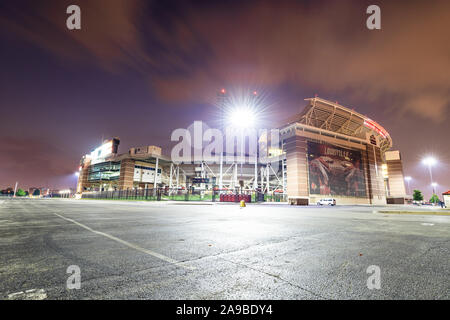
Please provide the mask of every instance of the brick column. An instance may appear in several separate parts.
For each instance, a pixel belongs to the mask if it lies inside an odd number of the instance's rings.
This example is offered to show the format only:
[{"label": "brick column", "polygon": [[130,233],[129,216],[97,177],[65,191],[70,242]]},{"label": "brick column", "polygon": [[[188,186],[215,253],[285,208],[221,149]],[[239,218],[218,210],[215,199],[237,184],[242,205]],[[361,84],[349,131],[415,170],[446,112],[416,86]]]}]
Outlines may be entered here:
[{"label": "brick column", "polygon": [[386,193],[384,187],[384,181],[382,173],[382,161],[380,148],[369,144],[366,147],[366,154],[367,162],[366,166],[367,174],[367,180],[369,195],[368,194],[371,204],[386,204]]},{"label": "brick column", "polygon": [[78,193],[82,193],[86,187],[87,188],[90,187],[90,183],[88,182],[89,170],[90,165],[85,165],[79,173],[80,173],[78,179],[77,188],[76,192]]},{"label": "brick column", "polygon": [[401,159],[396,160],[386,160],[388,177],[389,192],[389,196],[396,197],[405,197],[406,193],[405,185],[404,180],[403,168]]},{"label": "brick column", "polygon": [[307,142],[305,137],[298,136],[294,136],[285,140],[286,156],[287,191],[288,197],[291,203],[293,202],[297,204],[308,204],[309,200],[308,180],[307,163]]},{"label": "brick column", "polygon": [[133,181],[135,162],[133,159],[124,159],[121,161],[120,174],[119,181],[118,185],[120,190],[125,190],[129,188],[131,189],[133,186]]}]

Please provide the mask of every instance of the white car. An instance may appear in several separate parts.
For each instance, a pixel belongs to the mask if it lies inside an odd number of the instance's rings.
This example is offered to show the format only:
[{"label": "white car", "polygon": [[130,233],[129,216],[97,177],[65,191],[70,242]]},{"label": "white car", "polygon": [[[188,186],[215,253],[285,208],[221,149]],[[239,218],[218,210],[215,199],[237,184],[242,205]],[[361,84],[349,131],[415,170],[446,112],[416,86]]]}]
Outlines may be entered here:
[{"label": "white car", "polygon": [[328,205],[335,206],[336,204],[336,200],[334,199],[328,198],[330,199],[320,199],[317,203],[317,205]]}]

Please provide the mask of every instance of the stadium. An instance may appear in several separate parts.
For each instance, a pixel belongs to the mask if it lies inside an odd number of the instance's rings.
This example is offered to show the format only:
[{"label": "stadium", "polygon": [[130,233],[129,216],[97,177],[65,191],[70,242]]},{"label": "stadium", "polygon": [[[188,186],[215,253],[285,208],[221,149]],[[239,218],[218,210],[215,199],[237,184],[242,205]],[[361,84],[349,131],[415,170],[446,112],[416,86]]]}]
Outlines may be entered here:
[{"label": "stadium", "polygon": [[107,141],[81,159],[77,191],[83,197],[111,196],[135,194],[137,198],[147,198],[161,193],[172,198],[186,194],[198,194],[200,199],[215,199],[215,195],[224,194],[236,195],[241,194],[254,195],[251,201],[287,201],[292,204],[303,205],[314,204],[324,198],[334,198],[338,204],[369,204],[404,203],[408,197],[405,190],[401,156],[400,151],[392,150],[392,140],[388,132],[378,123],[351,109],[330,101],[317,97],[305,99],[306,105],[302,111],[284,122],[279,128],[279,141],[275,147],[268,148],[267,156],[263,160],[259,149],[256,157],[245,156],[232,162],[214,159],[206,159],[177,162],[156,146],[149,146],[132,148],[126,153],[118,153],[119,139],[115,138]]}]

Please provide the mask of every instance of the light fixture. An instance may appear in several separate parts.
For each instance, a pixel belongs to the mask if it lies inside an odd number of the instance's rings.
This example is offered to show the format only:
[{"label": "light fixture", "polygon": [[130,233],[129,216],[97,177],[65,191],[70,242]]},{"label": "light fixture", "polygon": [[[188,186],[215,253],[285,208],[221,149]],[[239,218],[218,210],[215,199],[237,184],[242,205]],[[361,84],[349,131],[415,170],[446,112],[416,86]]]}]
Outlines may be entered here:
[{"label": "light fixture", "polygon": [[229,119],[230,125],[234,127],[243,129],[246,128],[250,128],[254,126],[256,121],[255,116],[255,115],[250,108],[244,107],[238,107],[231,110],[230,109]]},{"label": "light fixture", "polygon": [[428,156],[430,157],[427,157],[422,160],[423,164],[430,166],[436,165],[437,161],[434,157]]}]

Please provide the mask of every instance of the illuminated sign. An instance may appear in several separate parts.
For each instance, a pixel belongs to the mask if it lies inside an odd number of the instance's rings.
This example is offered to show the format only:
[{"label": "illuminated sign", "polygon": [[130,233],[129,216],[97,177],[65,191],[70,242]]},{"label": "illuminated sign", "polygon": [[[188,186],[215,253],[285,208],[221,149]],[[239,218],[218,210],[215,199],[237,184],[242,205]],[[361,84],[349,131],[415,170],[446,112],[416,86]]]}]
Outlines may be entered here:
[{"label": "illuminated sign", "polygon": [[192,178],[192,183],[196,184],[201,183],[209,183],[209,178],[205,178],[196,177]]},{"label": "illuminated sign", "polygon": [[385,138],[388,136],[388,133],[378,124],[376,122],[369,119],[365,119],[364,122],[364,126],[365,126],[373,130]]},{"label": "illuminated sign", "polygon": [[111,140],[105,143],[91,152],[90,156],[91,160],[92,165],[93,164],[104,161],[106,157],[110,156],[113,152],[113,141]]},{"label": "illuminated sign", "polygon": [[278,148],[269,148],[269,157],[273,157],[282,155],[283,153],[282,149]]},{"label": "illuminated sign", "polygon": [[361,153],[362,152],[343,148],[332,145],[307,141],[308,150],[309,184],[310,194],[319,195],[333,195],[359,197],[366,197],[366,186]]}]

